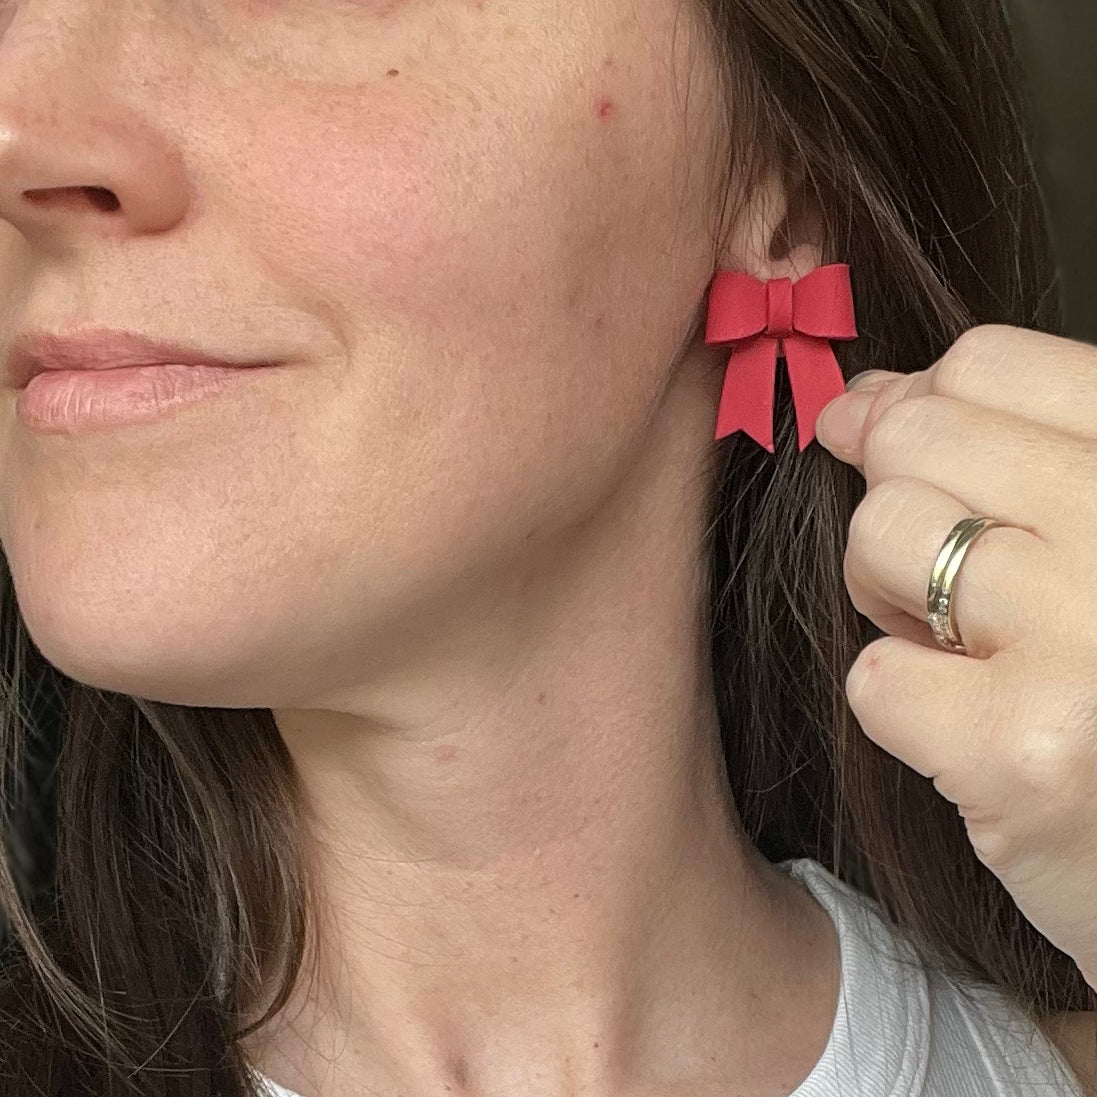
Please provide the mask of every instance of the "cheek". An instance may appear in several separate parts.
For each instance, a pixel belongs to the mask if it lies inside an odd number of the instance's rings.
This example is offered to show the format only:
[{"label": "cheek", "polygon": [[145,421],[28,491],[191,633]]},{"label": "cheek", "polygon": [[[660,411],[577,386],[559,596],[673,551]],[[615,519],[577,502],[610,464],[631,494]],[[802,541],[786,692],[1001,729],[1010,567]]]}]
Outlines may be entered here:
[{"label": "cheek", "polygon": [[[490,334],[494,321],[505,319],[508,338],[515,336],[514,323],[554,308],[553,289],[568,277],[567,232],[560,232],[562,216],[590,220],[561,186],[575,154],[565,146],[545,164],[511,132],[508,117],[491,118],[472,110],[463,114],[420,93],[328,104],[333,118],[320,128],[302,118],[288,118],[276,129],[294,135],[276,151],[257,149],[255,160],[265,167],[247,186],[267,215],[250,221],[258,248],[326,298],[349,322],[402,317],[452,340],[471,327]],[[512,316],[496,317],[482,309],[487,305],[522,305]],[[531,301],[526,291],[536,285],[540,293]]]},{"label": "cheek", "polygon": [[[673,40],[669,17],[628,35],[603,16],[594,21],[581,7],[571,14],[590,31],[565,40],[536,24],[454,23],[427,58],[394,60],[400,75],[350,83],[284,81],[251,94],[243,83],[224,145],[236,159],[210,165],[213,186],[227,178],[234,187],[225,216],[277,279],[330,320],[348,358],[346,403],[360,399],[383,436],[388,423],[429,431],[451,461],[462,452],[450,442],[475,429],[517,452],[586,455],[583,447],[612,444],[598,410],[611,390],[616,415],[624,425],[644,418],[691,303],[666,291],[667,285],[694,287],[682,274],[682,194],[676,166],[684,163],[680,119],[671,116],[682,92],[652,43]],[[686,231],[685,246],[703,281],[703,246]]]},{"label": "cheek", "polygon": [[322,125],[299,108],[265,120],[261,134],[280,136],[276,145],[255,142],[242,162],[250,173],[241,190],[264,216],[239,212],[252,248],[332,317],[349,358],[348,397],[380,424],[396,423],[427,433],[455,457],[451,441],[471,430],[489,431],[499,447],[512,440],[527,451],[582,439],[582,414],[601,398],[612,374],[628,408],[627,378],[609,358],[614,316],[627,325],[615,302],[630,299],[620,223],[608,213],[627,198],[612,191],[622,169],[599,97],[583,92],[543,117],[528,103],[505,110],[496,104],[454,103],[419,88],[327,97]]},{"label": "cheek", "polygon": [[[293,134],[286,147],[279,143],[277,168],[247,183],[267,214],[263,219],[246,221],[260,251],[318,294],[349,324],[400,317],[459,329],[462,317],[453,315],[453,306],[481,283],[469,277],[495,268],[500,252],[497,233],[483,235],[484,227],[506,230],[496,213],[510,184],[504,173],[488,178],[469,133],[448,132],[429,116],[428,102],[384,99],[372,103],[350,102],[341,116],[316,130],[303,119],[287,119],[283,131]],[[257,150],[259,163],[272,160],[269,150]],[[483,148],[479,155],[485,159],[493,153]]]}]

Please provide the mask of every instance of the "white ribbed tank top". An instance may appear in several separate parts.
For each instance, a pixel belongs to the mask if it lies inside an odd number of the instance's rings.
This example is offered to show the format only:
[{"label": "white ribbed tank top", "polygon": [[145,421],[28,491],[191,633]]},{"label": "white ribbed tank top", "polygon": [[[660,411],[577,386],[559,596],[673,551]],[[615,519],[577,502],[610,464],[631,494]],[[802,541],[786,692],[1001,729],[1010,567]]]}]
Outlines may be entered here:
[{"label": "white ribbed tank top", "polygon": [[[963,987],[925,966],[910,943],[890,924],[877,903],[831,874],[819,861],[801,857],[777,865],[800,881],[830,914],[836,926],[841,950],[841,978],[837,1006],[828,1042],[817,1064],[789,1097],[1082,1097],[1083,1092],[1061,1054],[996,988],[979,984]],[[256,1072],[257,1092],[272,1097],[303,1097]]]}]

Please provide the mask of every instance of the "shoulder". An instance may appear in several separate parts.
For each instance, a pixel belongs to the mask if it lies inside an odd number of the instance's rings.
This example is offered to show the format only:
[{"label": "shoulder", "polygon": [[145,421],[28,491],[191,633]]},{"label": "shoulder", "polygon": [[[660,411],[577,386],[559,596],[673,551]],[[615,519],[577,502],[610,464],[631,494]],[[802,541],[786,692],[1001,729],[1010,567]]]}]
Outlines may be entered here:
[{"label": "shoulder", "polygon": [[1097,1097],[1097,1011],[1079,1011],[1052,1014],[1045,1021],[1049,1036],[1063,1055],[1083,1086],[1086,1097]]}]

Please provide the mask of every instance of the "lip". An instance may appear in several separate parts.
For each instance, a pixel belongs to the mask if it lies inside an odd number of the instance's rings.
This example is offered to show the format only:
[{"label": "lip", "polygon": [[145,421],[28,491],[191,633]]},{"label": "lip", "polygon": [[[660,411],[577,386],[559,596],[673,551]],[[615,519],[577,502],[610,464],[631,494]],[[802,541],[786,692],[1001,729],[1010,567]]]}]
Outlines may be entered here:
[{"label": "lip", "polygon": [[40,372],[17,395],[14,408],[26,430],[38,435],[80,436],[169,418],[195,404],[212,402],[213,398],[247,390],[247,383],[272,371],[275,367],[215,367],[187,364],[155,364],[99,370],[53,370]]},{"label": "lip", "polygon": [[243,359],[230,356],[212,355],[186,343],[165,341],[121,330],[96,328],[69,335],[39,329],[26,331],[14,342],[8,356],[6,374],[9,385],[23,390],[36,375],[49,371],[105,370],[132,367],[167,365],[204,366],[218,368],[269,366],[279,364],[269,360]]}]

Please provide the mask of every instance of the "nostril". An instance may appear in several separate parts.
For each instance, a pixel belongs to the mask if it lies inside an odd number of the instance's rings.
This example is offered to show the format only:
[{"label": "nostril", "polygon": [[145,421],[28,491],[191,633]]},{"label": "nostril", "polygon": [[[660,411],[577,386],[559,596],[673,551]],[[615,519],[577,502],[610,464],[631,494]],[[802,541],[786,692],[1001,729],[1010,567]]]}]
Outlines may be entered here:
[{"label": "nostril", "polygon": [[24,196],[30,202],[40,204],[53,204],[75,198],[81,201],[90,201],[93,206],[106,212],[114,212],[120,207],[120,203],[114,193],[107,188],[95,186],[84,186],[82,187],[54,188],[47,190],[27,191]]},{"label": "nostril", "polygon": [[119,208],[120,204],[116,196],[111,190],[101,187],[84,187],[84,192],[90,201],[98,208],[107,212],[113,212]]}]

